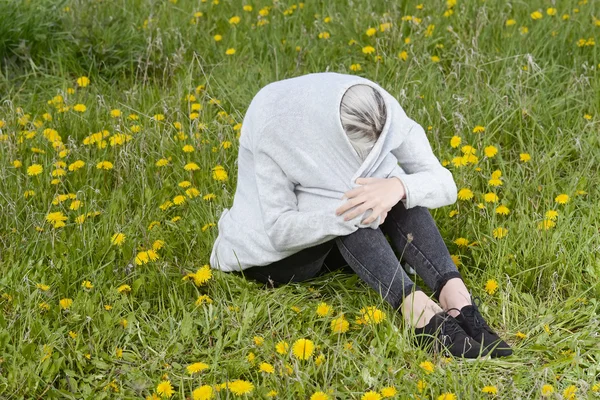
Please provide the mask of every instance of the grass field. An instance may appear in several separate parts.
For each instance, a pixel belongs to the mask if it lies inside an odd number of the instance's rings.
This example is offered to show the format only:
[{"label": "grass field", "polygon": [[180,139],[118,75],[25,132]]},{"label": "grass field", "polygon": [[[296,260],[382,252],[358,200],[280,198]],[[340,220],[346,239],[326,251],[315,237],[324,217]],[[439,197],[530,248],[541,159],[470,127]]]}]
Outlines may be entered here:
[{"label": "grass field", "polygon": [[[580,399],[600,397],[599,237],[600,155],[600,4],[594,1],[412,1],[306,2],[150,0],[0,1],[0,399],[276,398],[283,399],[422,399],[527,398]],[[409,116],[425,127],[435,154],[452,172],[460,192],[456,204],[431,211],[472,294],[482,297],[481,313],[515,349],[512,357],[471,363],[431,356],[413,346],[401,317],[354,275],[335,272],[310,282],[271,289],[207,267],[221,209],[231,206],[235,190],[237,145],[244,113],[256,91],[271,81],[324,70],[355,74],[376,81],[396,97]]]}]

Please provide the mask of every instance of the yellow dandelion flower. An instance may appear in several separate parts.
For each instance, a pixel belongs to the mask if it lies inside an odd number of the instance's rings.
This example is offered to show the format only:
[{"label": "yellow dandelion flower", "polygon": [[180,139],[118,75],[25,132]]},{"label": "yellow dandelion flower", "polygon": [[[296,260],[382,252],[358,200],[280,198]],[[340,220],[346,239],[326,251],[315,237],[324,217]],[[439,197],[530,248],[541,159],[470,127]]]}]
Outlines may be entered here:
[{"label": "yellow dandelion flower", "polygon": [[189,374],[192,374],[200,372],[205,370],[209,368],[209,365],[203,362],[197,362],[187,366],[186,369]]},{"label": "yellow dandelion flower", "polygon": [[163,397],[165,397],[169,398],[175,393],[169,380],[164,380],[159,383],[156,389],[156,392]]},{"label": "yellow dandelion flower", "polygon": [[493,230],[493,237],[499,239],[504,237],[507,235],[508,231],[507,229],[502,227],[498,227]]},{"label": "yellow dandelion flower", "polygon": [[569,197],[568,195],[563,193],[564,194],[558,194],[560,195],[556,196],[555,201],[560,204],[565,204],[569,201]]},{"label": "yellow dandelion flower", "polygon": [[117,118],[121,116],[122,115],[121,110],[117,109],[112,109],[110,112],[110,116],[114,118]]},{"label": "yellow dandelion flower", "polygon": [[69,298],[62,298],[64,299],[60,299],[59,302],[60,308],[65,310],[69,308],[70,308],[73,303],[73,299]]},{"label": "yellow dandelion flower", "polygon": [[473,198],[474,196],[473,192],[469,189],[467,188],[463,188],[461,189],[460,189],[457,195],[458,199],[461,200],[469,200]]},{"label": "yellow dandelion flower", "polygon": [[97,169],[101,169],[108,170],[113,169],[113,165],[111,162],[107,161],[100,161],[96,166]]},{"label": "yellow dandelion flower", "polygon": [[237,379],[237,380],[228,383],[228,387],[231,392],[235,395],[240,396],[246,394],[248,394],[252,392],[254,388],[254,386],[251,382],[244,380]]},{"label": "yellow dandelion flower", "polygon": [[314,349],[314,344],[311,340],[302,338],[295,341],[293,345],[292,350],[293,354],[298,358],[304,360],[310,358],[313,353]]},{"label": "yellow dandelion flower", "polygon": [[127,284],[123,284],[117,288],[117,292],[120,293],[127,293],[131,292],[131,287]]},{"label": "yellow dandelion flower", "polygon": [[454,243],[458,245],[460,247],[467,247],[469,244],[469,240],[465,238],[460,237],[460,238],[455,239]]},{"label": "yellow dandelion flower", "polygon": [[27,168],[27,174],[30,176],[34,176],[38,175],[42,173],[43,169],[42,165],[38,164],[33,164]]},{"label": "yellow dandelion flower", "polygon": [[235,48],[228,48],[225,53],[227,55],[231,55],[235,54],[236,51]]},{"label": "yellow dandelion flower", "polygon": [[487,280],[486,284],[485,285],[485,290],[489,295],[493,295],[497,290],[499,286],[496,280],[490,279],[492,280]]},{"label": "yellow dandelion flower", "polygon": [[379,400],[382,398],[381,396],[378,392],[374,391],[370,391],[368,392],[367,392],[361,396],[361,400]]},{"label": "yellow dandelion flower", "polygon": [[331,313],[332,309],[329,305],[323,302],[321,302],[317,307],[316,314],[321,317],[322,317],[326,316]]},{"label": "yellow dandelion flower", "polygon": [[264,338],[259,336],[254,336],[253,339],[254,344],[257,346],[262,346],[264,343]]},{"label": "yellow dandelion flower", "polygon": [[111,243],[114,245],[120,246],[124,243],[126,236],[125,234],[118,232],[119,233],[115,233],[111,238]]},{"label": "yellow dandelion flower", "polygon": [[527,336],[526,334],[519,331],[514,335],[519,339],[521,339],[521,340],[526,338]]},{"label": "yellow dandelion flower", "polygon": [[213,179],[219,181],[223,181],[228,179],[228,175],[224,168],[222,166],[218,165],[212,169],[212,175]]},{"label": "yellow dandelion flower", "polygon": [[498,202],[499,198],[495,193],[491,192],[490,193],[486,193],[484,196],[484,201],[489,203],[490,202]]},{"label": "yellow dandelion flower", "polygon": [[485,393],[495,395],[497,394],[497,387],[495,386],[485,386],[482,388],[482,392]]},{"label": "yellow dandelion flower", "polygon": [[529,153],[520,153],[520,161],[525,162],[526,162],[530,161],[531,157]]},{"label": "yellow dandelion flower", "polygon": [[185,196],[181,195],[180,195],[173,197],[173,203],[177,205],[180,205],[184,203],[186,199]]},{"label": "yellow dandelion flower", "polygon": [[555,221],[551,219],[545,218],[544,220],[538,223],[537,227],[539,230],[544,229],[542,230],[547,230],[552,228],[556,226],[556,222]]},{"label": "yellow dandelion flower", "polygon": [[543,14],[542,13],[538,11],[535,11],[530,14],[530,15],[533,20],[538,20],[542,18],[543,16]]},{"label": "yellow dandelion flower", "polygon": [[577,387],[574,385],[570,385],[564,389],[563,392],[563,398],[569,400],[574,400],[575,398],[575,394],[577,390]]},{"label": "yellow dandelion flower", "polygon": [[273,374],[275,370],[274,369],[273,365],[270,364],[265,362],[262,362],[259,366],[259,370],[266,373]]},{"label": "yellow dandelion flower", "polygon": [[554,392],[554,388],[552,385],[546,384],[542,386],[541,390],[541,394],[543,397],[547,397],[553,394]]},{"label": "yellow dandelion flower", "polygon": [[74,111],[82,113],[86,111],[87,109],[87,107],[83,104],[76,104],[73,108]]},{"label": "yellow dandelion flower", "polygon": [[386,319],[386,315],[383,311],[379,309],[374,306],[369,306],[360,310],[363,318],[367,324],[378,324]]},{"label": "yellow dandelion flower", "polygon": [[184,170],[189,171],[195,171],[200,169],[200,168],[196,163],[192,162],[188,163],[184,166]]},{"label": "yellow dandelion flower", "polygon": [[212,277],[212,272],[210,266],[208,264],[198,269],[194,275],[194,283],[198,286],[200,286],[204,284],[209,281]]},{"label": "yellow dandelion flower", "polygon": [[209,385],[203,385],[193,391],[192,394],[192,400],[209,400],[213,398],[213,388]]},{"label": "yellow dandelion flower", "polygon": [[82,283],[82,287],[86,289],[91,289],[95,286],[88,280],[84,280]]},{"label": "yellow dandelion flower", "polygon": [[435,368],[434,364],[429,361],[424,361],[419,364],[419,365],[427,374],[428,372],[428,374],[433,372]]},{"label": "yellow dandelion flower", "polygon": [[375,48],[371,46],[366,46],[362,48],[362,52],[365,54],[370,54],[374,52],[375,52]]},{"label": "yellow dandelion flower", "polygon": [[348,331],[349,327],[349,322],[345,319],[343,315],[341,317],[333,319],[330,324],[330,327],[333,333],[343,333]]},{"label": "yellow dandelion flower", "polygon": [[504,205],[499,205],[495,210],[496,213],[502,215],[508,215],[510,211],[509,208]]},{"label": "yellow dandelion flower", "polygon": [[484,152],[486,156],[486,157],[490,158],[495,156],[498,152],[498,149],[494,146],[488,146],[484,148]]},{"label": "yellow dandelion flower", "polygon": [[462,138],[458,136],[455,135],[451,138],[450,143],[451,147],[453,148],[457,148],[461,143],[462,142]]},{"label": "yellow dandelion flower", "polygon": [[281,341],[276,344],[276,349],[277,353],[281,354],[285,354],[288,352],[289,348],[289,344],[285,341]]},{"label": "yellow dandelion flower", "polygon": [[441,395],[437,397],[437,400],[457,400],[457,396],[456,395],[452,393],[446,392],[447,393],[442,393]]},{"label": "yellow dandelion flower", "polygon": [[81,76],[83,77],[79,77],[76,82],[79,87],[85,87],[89,85],[90,81],[90,79],[86,76]]},{"label": "yellow dandelion flower", "polygon": [[485,127],[480,125],[478,125],[474,127],[472,131],[474,133],[481,133],[485,132]]},{"label": "yellow dandelion flower", "polygon": [[330,396],[325,393],[321,391],[317,391],[311,395],[310,400],[330,400]]},{"label": "yellow dandelion flower", "polygon": [[397,390],[395,387],[391,386],[383,388],[382,388],[380,392],[382,397],[385,398],[393,397],[397,394]]}]

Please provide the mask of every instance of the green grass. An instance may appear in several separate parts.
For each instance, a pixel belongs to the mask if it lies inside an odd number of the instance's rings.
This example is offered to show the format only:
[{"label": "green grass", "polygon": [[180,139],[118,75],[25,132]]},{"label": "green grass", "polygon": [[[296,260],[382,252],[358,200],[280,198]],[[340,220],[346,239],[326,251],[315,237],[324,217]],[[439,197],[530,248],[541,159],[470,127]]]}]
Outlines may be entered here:
[{"label": "green grass", "polygon": [[[68,1],[0,1],[0,147],[0,398],[143,398],[154,395],[161,380],[170,380],[176,398],[192,398],[193,389],[243,379],[255,385],[248,398],[264,398],[273,389],[281,399],[307,399],[320,390],[337,399],[361,399],[366,392],[394,385],[397,398],[437,399],[446,392],[465,399],[493,397],[482,392],[484,386],[497,386],[496,398],[540,398],[542,385],[553,385],[552,399],[569,398],[563,391],[576,388],[575,399],[600,397],[599,283],[600,59],[598,52],[600,10],[596,2],[559,1],[556,16],[547,13],[550,2],[459,1],[448,16],[446,2],[387,2],[357,2],[350,9],[345,2],[252,3],[253,11],[244,11],[242,2],[124,0]],[[482,298],[482,314],[515,349],[513,357],[469,364],[431,356],[411,344],[410,332],[396,312],[354,275],[336,272],[309,282],[268,290],[237,275],[214,271],[210,280],[197,286],[186,277],[208,263],[221,209],[231,206],[236,187],[238,130],[254,93],[271,81],[326,70],[361,75],[377,82],[397,98],[409,116],[425,127],[434,152],[450,168],[459,189],[470,188],[475,197],[431,212],[471,291]],[[299,338],[310,338],[317,347],[308,361],[274,351],[281,339],[292,345]],[[387,315],[379,325],[356,324],[362,308],[375,305]],[[477,162],[457,167],[452,162],[466,143],[476,148]],[[164,241],[157,260],[137,265],[135,257],[158,241]],[[348,333],[332,334],[329,323],[343,313],[351,324]],[[86,136],[107,130],[106,147],[83,144]],[[64,227],[54,228],[45,216],[60,211],[67,217]],[[538,229],[549,209],[559,212],[553,228]],[[195,362],[207,362],[209,369],[190,376],[185,367]],[[211,169],[223,165],[229,179],[214,180]],[[54,147],[44,129],[55,129],[63,145]],[[321,301],[333,307],[331,314],[321,317],[315,313]],[[368,37],[366,29],[388,22],[392,27]],[[502,186],[487,184],[494,170],[501,170]],[[26,169],[34,163],[43,166],[43,173],[29,177]],[[180,195],[187,201],[162,210],[160,206]],[[489,279],[498,282],[498,290],[490,295],[484,288]],[[273,375],[258,370],[262,361],[274,365]],[[229,389],[221,389],[214,398],[237,398]],[[485,203],[484,193],[496,192],[500,202]],[[198,196],[187,196],[181,182],[187,180]],[[127,236],[121,246],[110,240],[119,231]],[[131,136],[127,142],[111,145],[119,133]],[[436,365],[429,375],[419,364],[425,360]],[[191,103],[201,104],[197,118],[190,118]],[[494,212],[500,203],[511,209],[507,216]],[[213,302],[195,305],[199,295],[208,295]],[[68,310],[60,309],[60,299],[74,300]],[[76,85],[80,76],[90,77],[87,88]],[[86,164],[77,171],[67,169],[78,159]],[[487,145],[499,149],[493,157],[484,156]],[[100,161],[111,161],[112,170],[97,169]],[[62,160],[65,176],[51,175]],[[187,172],[183,166],[194,161],[201,169]],[[570,197],[564,205],[554,201],[560,193]],[[497,238],[492,232],[502,226],[508,235]],[[449,145],[454,135],[463,140],[456,149]],[[129,294],[116,291],[124,283],[131,287]],[[155,165],[160,158],[171,158],[167,166]],[[374,46],[375,53],[363,54],[363,46]],[[73,111],[75,104],[85,104],[86,112]],[[457,238],[465,238],[470,246],[458,247]],[[539,10],[544,17],[535,21],[530,13]],[[265,338],[261,347],[253,343],[254,336]],[[65,103],[47,103],[60,94]],[[241,18],[236,26],[228,22],[235,14]],[[532,155],[528,162],[519,160],[522,152]],[[401,18],[408,15],[422,19],[418,23]],[[264,6],[271,7],[267,16],[258,16]],[[183,145],[193,145],[195,152],[183,152]],[[121,117],[110,117],[113,109],[121,109]],[[70,208],[74,199],[81,201],[79,209]],[[477,125],[486,127],[483,133],[472,132]],[[420,394],[417,381],[427,382]]]}]

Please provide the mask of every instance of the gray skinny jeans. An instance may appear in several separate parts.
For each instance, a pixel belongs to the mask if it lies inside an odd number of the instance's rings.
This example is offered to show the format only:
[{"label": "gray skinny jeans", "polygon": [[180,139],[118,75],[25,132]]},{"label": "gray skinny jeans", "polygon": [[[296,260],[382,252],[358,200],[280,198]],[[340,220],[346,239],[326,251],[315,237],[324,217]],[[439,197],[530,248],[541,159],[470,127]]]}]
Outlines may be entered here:
[{"label": "gray skinny jeans", "polygon": [[368,228],[361,228],[349,235],[337,237],[325,243],[304,249],[283,259],[265,266],[247,268],[241,272],[245,276],[273,287],[292,282],[302,282],[346,266],[345,270],[355,273],[372,288],[378,292],[395,310],[399,308],[405,296],[420,288],[413,282],[405,271],[385,236],[389,236],[391,243],[401,255],[401,259],[410,265],[434,293],[434,297],[438,300],[441,289],[448,280],[454,278],[462,278],[453,261],[429,210],[425,207],[417,206],[407,210],[400,200],[388,213],[385,222],[376,229]]}]

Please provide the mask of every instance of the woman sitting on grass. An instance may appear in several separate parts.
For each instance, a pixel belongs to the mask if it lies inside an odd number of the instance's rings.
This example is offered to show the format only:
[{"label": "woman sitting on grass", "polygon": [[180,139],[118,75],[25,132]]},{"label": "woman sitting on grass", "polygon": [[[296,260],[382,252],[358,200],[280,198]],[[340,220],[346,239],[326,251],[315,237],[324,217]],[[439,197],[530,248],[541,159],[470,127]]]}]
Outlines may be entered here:
[{"label": "woman sitting on grass", "polygon": [[[421,126],[407,116],[395,98],[374,82],[357,76],[328,72],[304,75],[271,83],[262,88],[253,99],[244,118],[240,138],[237,187],[231,209],[224,208],[218,223],[219,233],[212,250],[210,261],[212,267],[224,271],[239,271],[245,276],[274,287],[285,283],[305,281],[346,265],[399,312],[414,330],[417,344],[437,351],[444,349],[456,357],[475,358],[486,355],[493,357],[510,355],[513,351],[487,324],[472,299],[428,210],[456,202],[457,190],[451,173],[439,163]],[[441,307],[410,279],[387,239],[433,292]]]}]

